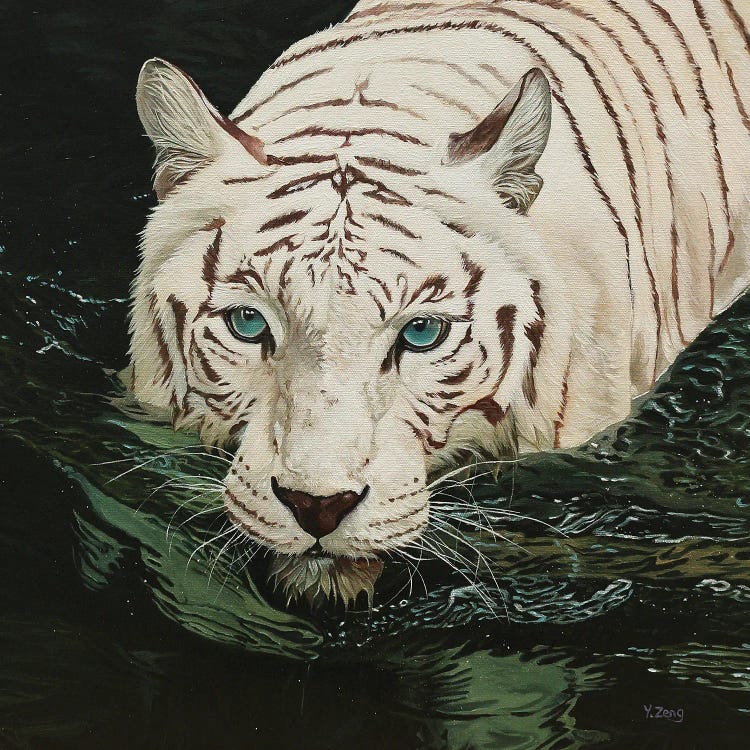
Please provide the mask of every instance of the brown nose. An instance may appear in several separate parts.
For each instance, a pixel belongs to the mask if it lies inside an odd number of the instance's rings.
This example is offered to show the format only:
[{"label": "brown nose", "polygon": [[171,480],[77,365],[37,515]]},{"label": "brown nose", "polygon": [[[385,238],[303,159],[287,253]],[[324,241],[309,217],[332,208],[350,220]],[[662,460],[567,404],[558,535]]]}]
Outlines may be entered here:
[{"label": "brown nose", "polygon": [[301,528],[319,540],[336,529],[344,517],[350,512],[364,499],[369,489],[368,485],[359,493],[348,491],[324,497],[311,495],[304,492],[279,486],[277,479],[272,476],[271,481],[272,491],[282,504],[290,509]]}]

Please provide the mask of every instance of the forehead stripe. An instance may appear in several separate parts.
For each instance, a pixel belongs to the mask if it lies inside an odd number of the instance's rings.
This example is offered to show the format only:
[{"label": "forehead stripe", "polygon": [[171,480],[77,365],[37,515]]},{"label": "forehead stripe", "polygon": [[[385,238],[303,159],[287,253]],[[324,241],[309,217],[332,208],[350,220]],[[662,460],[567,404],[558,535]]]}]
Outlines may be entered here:
[{"label": "forehead stripe", "polygon": [[290,212],[270,220],[265,223],[259,228],[258,232],[264,232],[294,223],[308,215],[310,209],[303,209]]},{"label": "forehead stripe", "polygon": [[365,213],[364,216],[372,220],[400,233],[411,239],[421,239],[420,236],[412,232],[402,225],[380,214]]},{"label": "forehead stripe", "polygon": [[386,171],[407,176],[422,176],[426,174],[425,172],[415,169],[405,167],[383,159],[361,156],[357,156],[356,159],[362,166],[369,166]]},{"label": "forehead stripe", "polygon": [[327,172],[304,175],[288,182],[270,193],[267,197],[270,199],[277,199],[301,189],[299,186],[312,187],[322,181],[327,180],[332,180],[336,172],[332,170]]},{"label": "forehead stripe", "polygon": [[379,128],[361,128],[348,130],[344,129],[327,128],[315,125],[307,127],[289,134],[277,140],[275,144],[306,137],[319,136],[340,137],[348,140],[355,136],[376,135],[390,137],[400,141],[420,146],[427,147],[431,145],[415,137],[407,135],[396,131]]},{"label": "forehead stripe", "polygon": [[420,268],[419,264],[404,254],[396,250],[389,248],[383,247],[378,248],[379,252],[385,253],[391,255],[412,266],[416,268]]}]

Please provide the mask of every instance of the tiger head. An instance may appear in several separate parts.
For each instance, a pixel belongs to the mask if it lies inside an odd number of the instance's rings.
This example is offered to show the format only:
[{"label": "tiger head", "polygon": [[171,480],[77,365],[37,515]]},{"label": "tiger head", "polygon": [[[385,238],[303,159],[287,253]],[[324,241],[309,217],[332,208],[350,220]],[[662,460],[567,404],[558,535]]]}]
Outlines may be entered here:
[{"label": "tiger head", "polygon": [[130,380],[135,397],[148,409],[168,412],[176,426],[197,429],[205,445],[230,447],[234,457],[224,483],[226,514],[251,539],[277,553],[270,571],[290,595],[314,600],[328,594],[351,600],[377,580],[383,554],[416,546],[430,516],[430,484],[439,470],[468,455],[513,453],[519,420],[539,398],[535,372],[545,333],[544,281],[538,269],[525,268],[524,257],[541,243],[525,215],[543,182],[534,171],[550,133],[550,91],[543,73],[532,69],[484,120],[467,133],[443,133],[436,123],[434,143],[418,145],[364,128],[342,136],[334,127],[325,132],[311,108],[311,135],[296,142],[263,142],[258,134],[217,113],[188,75],[162,60],[150,60],[140,74],[137,99],[140,117],[157,150],[155,185],[159,201],[144,231],[141,264],[134,286]]}]

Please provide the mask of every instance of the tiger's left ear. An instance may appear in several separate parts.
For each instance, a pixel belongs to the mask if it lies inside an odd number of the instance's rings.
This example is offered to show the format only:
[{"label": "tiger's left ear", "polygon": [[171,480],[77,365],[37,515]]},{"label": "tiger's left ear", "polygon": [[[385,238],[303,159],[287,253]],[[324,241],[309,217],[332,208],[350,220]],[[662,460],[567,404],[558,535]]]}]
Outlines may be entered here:
[{"label": "tiger's left ear", "polygon": [[243,130],[231,120],[221,114],[211,105],[193,79],[176,66],[157,57],[144,63],[139,76],[136,95],[138,113],[145,130],[156,148],[156,158],[154,174],[154,187],[159,200],[164,200],[171,191],[203,167],[218,158],[227,145],[238,144],[261,165],[267,163],[263,145],[259,138]]},{"label": "tiger's left ear", "polygon": [[473,129],[463,134],[455,133],[449,137],[448,164],[461,164],[476,160],[506,204],[524,215],[541,190],[543,180],[534,170],[547,144],[551,125],[551,97],[549,83],[541,69],[535,68],[528,71],[490,114]]}]

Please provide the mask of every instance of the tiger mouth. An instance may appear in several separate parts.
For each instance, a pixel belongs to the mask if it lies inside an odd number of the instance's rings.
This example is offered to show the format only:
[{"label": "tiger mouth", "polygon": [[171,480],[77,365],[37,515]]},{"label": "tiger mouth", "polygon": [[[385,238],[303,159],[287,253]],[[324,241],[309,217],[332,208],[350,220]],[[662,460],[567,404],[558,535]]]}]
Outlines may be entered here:
[{"label": "tiger mouth", "polygon": [[317,608],[330,601],[343,603],[346,608],[353,606],[360,595],[365,592],[369,608],[372,606],[375,584],[383,571],[384,563],[380,558],[350,558],[330,555],[319,548],[298,555],[289,555],[277,554],[272,559],[268,573],[269,582],[286,597],[286,604],[303,600],[312,608]]}]

